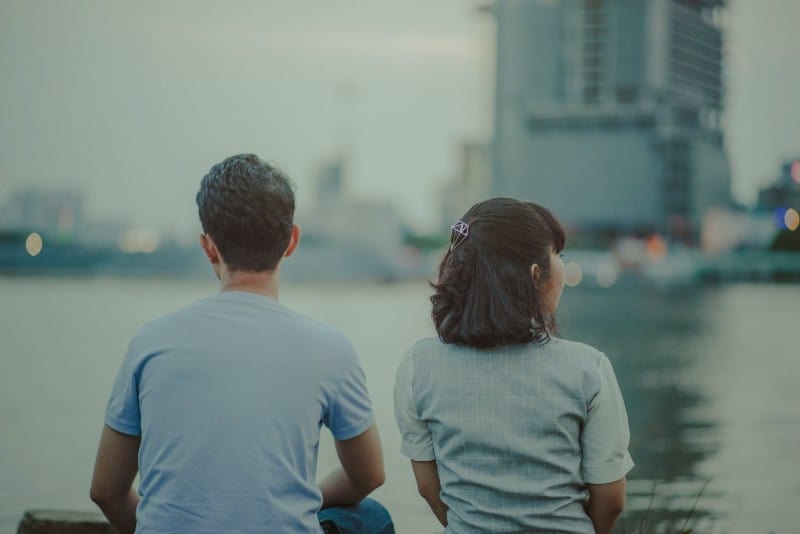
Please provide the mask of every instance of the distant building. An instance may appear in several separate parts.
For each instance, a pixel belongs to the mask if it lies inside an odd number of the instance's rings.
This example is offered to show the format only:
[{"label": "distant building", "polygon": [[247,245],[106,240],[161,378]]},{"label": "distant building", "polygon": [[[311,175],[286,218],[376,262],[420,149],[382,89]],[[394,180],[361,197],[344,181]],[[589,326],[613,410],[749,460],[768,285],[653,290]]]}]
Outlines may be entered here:
[{"label": "distant building", "polygon": [[768,210],[793,208],[800,211],[800,158],[797,159],[785,161],[782,166],[781,174],[775,183],[759,192],[758,204],[759,209]]},{"label": "distant building", "polygon": [[84,197],[82,191],[62,190],[45,190],[27,189],[12,193],[0,211],[0,229],[23,232],[36,232],[66,239],[73,239],[85,226]]},{"label": "distant building", "polygon": [[724,88],[722,32],[719,22],[724,0],[497,0],[492,9],[497,21],[497,62],[495,132],[493,147],[493,194],[525,197],[550,207],[567,225],[586,231],[654,231],[697,236],[703,214],[709,207],[730,205],[729,167],[723,144],[722,121]]},{"label": "distant building", "polygon": [[340,200],[344,195],[344,175],[345,173],[344,162],[339,160],[334,160],[321,165],[318,171],[317,180],[317,201],[321,203],[335,198]]},{"label": "distant building", "polygon": [[344,192],[345,163],[340,160],[335,160],[321,166],[317,175],[317,202],[312,211],[306,213],[302,220],[303,232],[313,239],[320,239],[324,241],[354,244],[384,255],[394,255],[402,245],[404,234],[402,221],[394,204],[389,200],[371,200],[350,198]]},{"label": "distant building", "polygon": [[491,184],[491,167],[490,146],[486,143],[471,142],[460,144],[460,166],[455,180],[449,183],[443,188],[441,200],[442,228],[448,228],[458,219],[462,216],[471,205],[490,196]]}]

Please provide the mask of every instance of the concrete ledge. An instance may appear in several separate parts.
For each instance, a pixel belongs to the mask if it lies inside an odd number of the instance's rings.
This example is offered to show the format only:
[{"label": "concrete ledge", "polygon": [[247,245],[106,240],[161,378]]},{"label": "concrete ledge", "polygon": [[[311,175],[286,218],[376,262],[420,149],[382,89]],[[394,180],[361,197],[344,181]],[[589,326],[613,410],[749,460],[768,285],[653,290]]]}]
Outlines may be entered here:
[{"label": "concrete ledge", "polygon": [[17,534],[119,534],[100,513],[56,510],[30,510],[25,512],[18,526]]}]

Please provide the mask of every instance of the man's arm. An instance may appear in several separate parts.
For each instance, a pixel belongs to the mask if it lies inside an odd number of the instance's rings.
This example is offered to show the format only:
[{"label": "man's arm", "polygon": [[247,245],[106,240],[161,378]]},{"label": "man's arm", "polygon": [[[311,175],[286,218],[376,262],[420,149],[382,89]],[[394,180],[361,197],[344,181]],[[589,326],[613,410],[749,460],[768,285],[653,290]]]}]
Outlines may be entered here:
[{"label": "man's arm", "polygon": [[617,519],[623,510],[625,501],[625,485],[626,479],[624,478],[607,484],[587,484],[590,497],[585,507],[587,514],[592,520],[596,533],[601,534],[605,534],[610,533]]},{"label": "man's arm", "polygon": [[381,444],[375,424],[358,436],[345,440],[336,440],[335,443],[341,467],[331,473],[320,483],[323,499],[323,508],[334,506],[351,506],[357,504],[372,491],[383,484],[385,478]]},{"label": "man's arm", "polygon": [[103,429],[98,450],[90,491],[90,498],[95,502],[112,525],[122,534],[134,533],[136,525],[136,508],[140,498],[132,487],[138,468],[138,452],[141,438],[118,432],[106,425]]},{"label": "man's arm", "polygon": [[419,461],[411,460],[413,472],[416,480],[419,493],[427,502],[436,517],[443,526],[447,527],[447,507],[441,500],[440,496],[441,486],[438,474],[437,464],[435,460],[427,461]]}]

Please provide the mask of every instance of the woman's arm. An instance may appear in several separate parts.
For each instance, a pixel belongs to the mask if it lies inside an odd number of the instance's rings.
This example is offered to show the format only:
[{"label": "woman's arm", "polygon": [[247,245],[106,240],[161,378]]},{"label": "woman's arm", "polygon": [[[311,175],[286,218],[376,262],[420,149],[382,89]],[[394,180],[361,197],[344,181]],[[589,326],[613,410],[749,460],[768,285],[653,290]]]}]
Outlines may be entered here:
[{"label": "woman's arm", "polygon": [[443,526],[447,527],[447,506],[441,501],[440,496],[441,485],[438,474],[437,465],[435,460],[427,461],[419,461],[411,460],[412,467],[420,495],[424,498],[439,521]]},{"label": "woman's arm", "polygon": [[592,519],[596,534],[609,534],[624,507],[625,497],[625,487],[626,479],[624,478],[607,484],[587,484],[589,495],[589,499],[585,507],[587,515]]}]

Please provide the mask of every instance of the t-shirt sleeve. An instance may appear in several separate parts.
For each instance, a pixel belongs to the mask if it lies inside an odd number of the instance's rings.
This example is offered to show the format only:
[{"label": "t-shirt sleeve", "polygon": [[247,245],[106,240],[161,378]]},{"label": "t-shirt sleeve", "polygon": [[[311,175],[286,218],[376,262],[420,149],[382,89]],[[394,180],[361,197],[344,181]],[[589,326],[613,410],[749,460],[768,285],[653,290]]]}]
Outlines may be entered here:
[{"label": "t-shirt sleeve", "polygon": [[621,392],[609,359],[602,354],[598,369],[601,383],[599,392],[589,403],[588,418],[581,435],[582,455],[582,474],[585,482],[597,484],[611,483],[624,477],[635,465],[628,451],[630,437],[627,414]]},{"label": "t-shirt sleeve", "polygon": [[429,461],[435,459],[432,435],[426,423],[419,417],[413,394],[413,359],[410,350],[405,355],[397,371],[394,389],[394,401],[395,417],[401,436],[401,453],[412,460],[421,461]]},{"label": "t-shirt sleeve", "polygon": [[130,435],[137,436],[141,435],[141,424],[138,393],[138,373],[135,363],[136,354],[134,347],[135,343],[132,341],[116,377],[106,409],[104,421],[106,425],[119,432]]},{"label": "t-shirt sleeve", "polygon": [[366,385],[366,380],[354,348],[348,345],[344,374],[337,386],[337,392],[330,402],[323,421],[330,430],[335,440],[345,440],[358,436],[367,430],[375,421],[371,403]]}]

